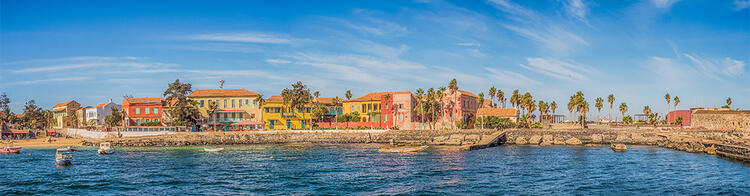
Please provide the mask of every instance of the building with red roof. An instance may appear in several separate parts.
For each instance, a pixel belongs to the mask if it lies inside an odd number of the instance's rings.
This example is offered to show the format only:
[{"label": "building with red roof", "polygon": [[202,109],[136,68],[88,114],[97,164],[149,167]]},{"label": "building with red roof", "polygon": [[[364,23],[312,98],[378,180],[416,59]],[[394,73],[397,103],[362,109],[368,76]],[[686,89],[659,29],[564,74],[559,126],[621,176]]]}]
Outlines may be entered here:
[{"label": "building with red roof", "polygon": [[[203,123],[207,123],[227,125],[219,127],[211,125],[211,129],[215,127],[222,128],[227,131],[231,128],[228,125],[235,123],[246,121],[259,123],[262,122],[262,117],[261,106],[256,100],[257,97],[262,95],[258,93],[243,89],[199,89],[192,92],[192,93],[187,97],[197,102],[197,107],[201,115]],[[216,103],[216,110],[212,111],[209,107],[211,102]]]},{"label": "building with red roof", "polygon": [[67,128],[76,126],[73,119],[69,117],[74,115],[80,107],[79,103],[73,100],[55,104],[52,111],[55,122],[52,126],[54,128]]},{"label": "building with red roof", "polygon": [[160,97],[150,97],[148,98],[125,98],[122,103],[121,107],[124,115],[123,120],[123,125],[130,126],[137,126],[147,122],[163,122],[163,109],[165,105],[165,100]]}]

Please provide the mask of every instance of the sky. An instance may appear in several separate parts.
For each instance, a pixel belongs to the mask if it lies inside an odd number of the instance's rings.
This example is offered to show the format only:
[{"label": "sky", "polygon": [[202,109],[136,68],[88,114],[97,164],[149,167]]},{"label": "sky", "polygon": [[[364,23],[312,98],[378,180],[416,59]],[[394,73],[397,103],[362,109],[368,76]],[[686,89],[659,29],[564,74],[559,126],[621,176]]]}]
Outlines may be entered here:
[{"label": "sky", "polygon": [[[226,81],[223,88],[241,88],[260,93],[267,97],[278,94],[293,82],[301,81],[325,97],[343,96],[350,89],[356,98],[369,92],[406,91],[444,86],[455,77],[461,89],[486,94],[490,86],[500,88],[509,98],[512,91],[531,92],[535,100],[556,101],[560,107],[557,114],[567,114],[565,106],[569,97],[577,91],[582,91],[592,107],[590,115],[595,115],[594,98],[615,94],[615,115],[620,102],[626,102],[630,108],[627,114],[639,113],[646,104],[663,115],[667,108],[665,93],[680,97],[679,110],[694,107],[721,107],[730,96],[733,108],[750,109],[750,79],[747,69],[750,58],[750,0],[663,0],[617,1],[557,0],[549,1],[484,0],[446,1],[441,0],[389,1],[189,1],[48,1],[0,0],[0,91],[10,96],[12,111],[20,113],[25,102],[32,99],[47,110],[60,101],[75,100],[84,105],[95,105],[112,99],[120,103],[124,94],[139,97],[160,97],[170,81],[177,79],[192,84],[194,89],[218,88],[219,79]],[[610,111],[606,103],[603,113]]]}]

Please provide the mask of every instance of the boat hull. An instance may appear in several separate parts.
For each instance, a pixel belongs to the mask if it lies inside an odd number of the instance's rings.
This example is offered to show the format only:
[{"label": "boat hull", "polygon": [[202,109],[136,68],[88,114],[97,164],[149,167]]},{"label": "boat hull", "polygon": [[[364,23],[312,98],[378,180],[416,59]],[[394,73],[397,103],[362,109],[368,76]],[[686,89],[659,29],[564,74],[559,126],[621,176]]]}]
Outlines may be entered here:
[{"label": "boat hull", "polygon": [[99,149],[98,152],[98,154],[113,154],[115,152],[114,149]]},{"label": "boat hull", "polygon": [[69,160],[56,160],[56,164],[59,165],[64,166],[68,166],[72,165],[72,162]]},{"label": "boat hull", "polygon": [[209,152],[224,152],[224,148],[214,148],[208,149],[210,148],[204,148],[204,151]]},{"label": "boat hull", "polygon": [[1,150],[0,148],[0,153],[7,154],[19,154],[21,149],[22,148],[2,148]]}]

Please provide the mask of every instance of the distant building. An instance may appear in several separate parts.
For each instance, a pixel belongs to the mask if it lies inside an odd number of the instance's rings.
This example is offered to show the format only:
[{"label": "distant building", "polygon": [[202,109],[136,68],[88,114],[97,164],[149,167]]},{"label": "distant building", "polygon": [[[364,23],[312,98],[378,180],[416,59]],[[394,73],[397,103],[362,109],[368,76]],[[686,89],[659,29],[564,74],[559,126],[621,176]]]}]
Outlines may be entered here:
[{"label": "distant building", "polygon": [[[339,99],[339,106],[335,106],[333,103],[333,97],[319,97],[315,99],[315,102],[322,104],[326,108],[326,112],[325,112],[320,120],[320,122],[329,122],[327,123],[334,122],[334,120],[335,116],[344,114],[343,113],[343,106],[341,106],[343,99]],[[316,121],[317,123],[317,118]]]},{"label": "distant building", "polygon": [[[245,124],[253,124],[250,122],[260,123],[262,120],[262,115],[261,108],[257,102],[256,99],[260,94],[244,89],[199,89],[192,92],[188,97],[197,102],[197,107],[201,115],[203,123],[212,124],[219,124],[226,125],[224,130],[229,130],[231,124],[246,121]],[[217,110],[211,115],[210,115],[208,106],[210,102],[216,102],[217,106]]]},{"label": "distant building", "polygon": [[59,103],[53,106],[52,113],[56,123],[51,127],[56,128],[67,128],[76,126],[73,121],[74,120],[69,117],[74,115],[80,107],[79,103],[73,100],[65,102]]},{"label": "distant building", "polygon": [[682,126],[691,126],[691,118],[692,114],[694,111],[703,109],[705,109],[701,107],[699,108],[692,108],[688,110],[677,110],[669,112],[666,117],[668,125],[669,124],[675,124],[673,123],[677,121],[677,119],[682,118],[682,124],[679,125]]},{"label": "distant building", "polygon": [[443,103],[443,115],[437,120],[438,124],[436,125],[438,129],[449,129],[456,128],[456,121],[468,121],[473,119],[476,114],[479,107],[478,96],[470,92],[458,89],[454,92],[450,92],[450,89],[444,92],[442,101]]},{"label": "distant building", "polygon": [[361,97],[349,100],[345,100],[343,104],[343,109],[344,113],[349,114],[355,112],[359,113],[359,122],[381,122],[381,108],[383,96],[389,92],[376,92],[374,93],[369,93]]},{"label": "distant building", "polygon": [[[417,121],[417,117],[415,109],[416,107],[417,101],[414,95],[411,92],[405,91],[403,92],[392,92],[381,95],[383,96],[380,108],[382,108],[381,117],[386,125],[386,128],[391,128],[396,127],[402,130],[407,130],[424,129]],[[384,99],[386,94],[389,94],[391,98],[387,100]]]},{"label": "distant building", "polygon": [[263,115],[262,116],[265,127],[265,130],[284,130],[305,129],[309,129],[312,125],[310,120],[311,118],[311,111],[312,109],[310,104],[305,104],[305,107],[301,109],[289,108],[287,104],[284,103],[282,96],[276,95],[268,98],[262,106],[263,110],[262,109]]},{"label": "distant building", "polygon": [[149,98],[127,98],[123,100],[122,105],[122,111],[124,112],[123,125],[128,126],[138,126],[143,123],[150,122],[162,122],[163,118],[162,117],[163,109],[165,105],[165,99],[158,97],[153,97]]},{"label": "distant building", "polygon": [[514,108],[479,108],[477,112],[477,117],[489,117],[491,116],[501,118],[505,118],[510,120],[515,123],[517,123],[519,114],[518,110]]},{"label": "distant building", "polygon": [[[104,121],[107,115],[108,116],[112,114],[112,110],[121,110],[121,106],[118,104],[112,102],[112,99],[110,99],[109,102],[102,103],[97,105],[93,107],[87,107],[84,112],[85,117],[84,122],[92,126],[98,126],[107,124]],[[89,122],[94,122],[93,125]]]}]

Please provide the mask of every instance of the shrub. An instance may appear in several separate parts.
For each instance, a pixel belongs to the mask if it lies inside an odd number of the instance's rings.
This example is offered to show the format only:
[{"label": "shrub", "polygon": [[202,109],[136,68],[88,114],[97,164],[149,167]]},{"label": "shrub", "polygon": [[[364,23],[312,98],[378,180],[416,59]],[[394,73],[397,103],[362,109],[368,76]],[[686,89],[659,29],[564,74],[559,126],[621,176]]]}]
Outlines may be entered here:
[{"label": "shrub", "polygon": [[143,124],[142,122],[140,126],[159,126],[162,124],[159,122],[144,122]]},{"label": "shrub", "polygon": [[501,118],[493,116],[489,116],[487,117],[477,117],[475,125],[475,127],[481,127],[482,123],[484,124],[484,128],[491,128],[489,129],[499,128],[503,129],[504,128],[512,128],[516,126],[510,119],[506,118]]},{"label": "shrub", "polygon": [[623,123],[626,124],[632,124],[633,122],[633,120],[631,116],[629,115],[625,116],[623,119]]}]

